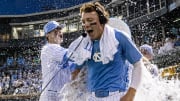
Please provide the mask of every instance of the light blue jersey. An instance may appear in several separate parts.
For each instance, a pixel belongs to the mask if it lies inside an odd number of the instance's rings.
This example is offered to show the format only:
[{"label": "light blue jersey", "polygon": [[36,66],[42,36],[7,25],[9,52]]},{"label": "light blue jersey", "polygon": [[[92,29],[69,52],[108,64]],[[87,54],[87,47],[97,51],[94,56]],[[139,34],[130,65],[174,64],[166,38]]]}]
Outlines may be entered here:
[{"label": "light blue jersey", "polygon": [[100,51],[99,44],[99,40],[97,40],[93,41],[93,46],[91,60],[90,58],[87,62],[88,68],[88,89],[92,92],[99,90],[105,91],[109,91],[111,92],[120,90],[121,91],[125,91],[128,89],[129,83],[129,78],[128,80],[129,73],[128,75],[129,68],[126,62],[127,60],[132,64],[136,63],[138,61],[142,58],[142,56],[138,49],[136,47],[132,40],[126,37],[123,33],[116,31],[115,30],[115,35],[117,40],[119,41],[118,52],[114,55],[114,59],[107,64],[102,64]]}]

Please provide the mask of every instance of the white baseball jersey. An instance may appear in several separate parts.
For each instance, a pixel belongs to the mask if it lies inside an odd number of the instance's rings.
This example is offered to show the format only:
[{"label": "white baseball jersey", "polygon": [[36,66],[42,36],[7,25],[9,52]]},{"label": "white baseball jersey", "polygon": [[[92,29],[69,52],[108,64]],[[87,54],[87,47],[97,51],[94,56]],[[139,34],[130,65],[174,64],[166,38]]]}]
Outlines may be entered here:
[{"label": "white baseball jersey", "polygon": [[[42,48],[41,53],[41,57],[42,75],[42,81],[43,79],[42,89],[46,88],[45,89],[42,93],[40,97],[40,101],[59,101],[58,94],[60,90],[63,86],[64,84],[70,80],[70,70],[69,68],[61,69],[63,67],[61,67],[64,55],[65,55],[67,51],[68,50],[64,48],[57,44],[50,44],[48,43]],[[49,84],[47,87],[45,87],[50,80],[54,75],[57,75],[53,79]]]}]

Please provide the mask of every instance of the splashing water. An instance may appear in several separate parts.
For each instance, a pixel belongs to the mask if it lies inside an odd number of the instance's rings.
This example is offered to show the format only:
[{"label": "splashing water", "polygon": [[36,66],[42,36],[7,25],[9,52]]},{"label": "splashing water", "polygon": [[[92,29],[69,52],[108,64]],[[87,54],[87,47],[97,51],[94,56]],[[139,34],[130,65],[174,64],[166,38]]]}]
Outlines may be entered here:
[{"label": "splashing water", "polygon": [[[143,69],[142,82],[140,86],[137,90],[136,96],[134,101],[180,101],[180,80],[176,79],[169,80],[165,79],[164,79],[160,76],[156,77],[152,77],[152,76],[145,68]],[[86,89],[85,82],[84,84],[85,79],[83,79],[81,77],[76,80],[70,83],[65,84],[59,95],[63,97],[63,101],[85,101],[89,94]],[[160,60],[155,62],[159,64],[158,68],[159,67],[165,67],[164,64],[173,65],[167,63],[173,63],[173,64],[179,61],[179,57],[175,58],[175,56],[180,56],[178,55],[179,50],[176,51],[178,52],[173,54],[175,55],[169,54],[171,55],[163,55],[167,57],[161,57],[156,59]],[[129,31],[129,27],[123,22],[119,20],[121,19],[115,18],[111,18],[109,22],[109,25],[113,27],[123,31],[127,33],[128,37],[131,37],[131,33]],[[83,71],[79,72],[83,74]],[[163,61],[166,60],[168,61]],[[120,23],[117,23],[118,22]]]},{"label": "splashing water", "polygon": [[[180,93],[179,95],[180,89],[180,81],[178,80],[170,80],[162,79],[160,76],[158,77],[153,78],[149,72],[148,73],[147,69],[143,69],[143,75],[142,82],[138,90],[137,91],[135,98],[135,101],[180,101]],[[86,101],[86,99],[88,96],[88,91],[87,93],[85,86],[86,88],[84,81],[85,80],[84,77],[82,81],[82,79],[78,79],[70,83],[65,84],[65,85],[61,91],[60,94],[60,96],[63,96],[63,101]],[[82,75],[82,72],[81,73]]]},{"label": "splashing water", "polygon": [[152,77],[149,73],[149,72],[144,69],[144,72],[141,86],[140,87],[137,91],[136,98],[135,96],[135,101],[180,101],[180,93],[179,95],[180,89],[180,81],[178,80],[173,79],[171,80],[162,79],[159,75],[159,77],[152,78]]},{"label": "splashing water", "polygon": [[65,86],[61,89],[60,94],[61,99],[62,97],[62,101],[86,101],[87,96],[88,98],[88,93],[86,87],[86,81],[85,83],[86,79],[86,76],[87,72],[86,68],[83,68],[78,75],[77,79],[76,79],[73,81],[64,85]]}]

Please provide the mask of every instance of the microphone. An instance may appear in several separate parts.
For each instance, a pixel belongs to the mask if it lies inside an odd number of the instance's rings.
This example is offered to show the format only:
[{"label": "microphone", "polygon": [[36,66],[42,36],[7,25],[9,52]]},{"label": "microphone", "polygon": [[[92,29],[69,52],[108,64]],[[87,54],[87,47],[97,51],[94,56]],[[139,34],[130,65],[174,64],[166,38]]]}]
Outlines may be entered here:
[{"label": "microphone", "polygon": [[[87,34],[84,29],[84,25],[82,25],[83,29],[82,34],[80,34],[84,37],[88,36],[87,35]],[[90,26],[96,25],[97,23],[96,22],[92,22],[91,24],[90,22]]]},{"label": "microphone", "polygon": [[81,35],[84,37],[88,36],[87,35],[84,31]]},{"label": "microphone", "polygon": [[83,28],[81,36],[82,35],[84,37],[88,36],[87,35],[87,34]]}]

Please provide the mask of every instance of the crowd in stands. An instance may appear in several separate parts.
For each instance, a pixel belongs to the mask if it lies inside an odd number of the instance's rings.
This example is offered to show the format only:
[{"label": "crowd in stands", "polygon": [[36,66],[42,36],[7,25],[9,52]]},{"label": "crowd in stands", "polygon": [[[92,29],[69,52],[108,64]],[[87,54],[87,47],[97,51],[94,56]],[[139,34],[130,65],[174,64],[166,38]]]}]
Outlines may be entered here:
[{"label": "crowd in stands", "polygon": [[21,67],[25,67],[26,69],[26,66],[35,65],[39,65],[40,60],[38,56],[26,57],[28,56],[22,57],[18,57],[17,59],[11,56],[12,57],[7,57],[7,60],[5,64],[3,65],[6,67],[16,67],[14,66]]},{"label": "crowd in stands", "polygon": [[9,40],[9,45],[12,47],[30,47],[33,46],[31,47],[39,46],[43,46],[41,45],[45,44],[46,40],[45,42],[45,37],[36,37],[32,38],[20,39],[13,39]]},{"label": "crowd in stands", "polygon": [[37,93],[41,91],[41,82],[42,84],[41,78],[41,74],[39,52],[40,48],[36,47],[30,49],[21,47],[23,48],[19,49],[18,48],[16,54],[19,54],[17,55],[8,55],[3,65],[1,66],[0,67],[0,95],[3,94],[7,95],[26,94],[30,94]]},{"label": "crowd in stands", "polygon": [[[143,43],[140,45],[146,44],[150,44],[148,45],[152,46],[154,53],[156,56],[157,54],[161,55],[165,54],[172,50],[178,48],[176,47],[180,47],[180,35],[177,35],[177,38],[176,35],[173,35],[173,37],[170,36],[169,38],[169,36],[164,39],[161,38],[161,41],[154,41],[150,43],[149,41],[149,43],[145,42],[141,42]],[[152,38],[151,36],[150,38]]]},{"label": "crowd in stands", "polygon": [[[41,91],[41,83],[42,85],[41,76],[41,71],[39,53],[41,48],[44,43],[45,45],[45,41],[41,39],[42,40],[36,41],[30,41],[34,44],[30,46],[32,46],[36,44],[36,43],[40,43],[40,47],[34,47],[30,49],[29,48],[25,48],[21,49],[22,51],[23,52],[18,52],[19,55],[16,57],[12,56],[8,56],[3,66],[4,66],[4,68],[13,66],[17,66],[19,68],[10,72],[1,70],[2,68],[1,66],[0,71],[1,71],[0,80],[0,94],[14,94],[12,95],[20,94],[24,94],[37,93]],[[180,38],[178,35],[177,38],[174,38],[168,37],[162,41],[161,41],[150,43],[145,43],[150,45],[153,47],[154,54],[165,54],[169,51],[170,51],[180,46]],[[80,33],[78,32],[74,32],[76,33],[72,33],[66,34],[64,36],[64,44],[63,42],[64,47],[67,47],[73,40],[79,36],[80,36]],[[146,44],[144,43],[142,43],[141,45]],[[16,63],[16,65],[13,64]]]},{"label": "crowd in stands", "polygon": [[10,95],[13,94],[13,95],[20,94],[28,94],[39,93],[41,90],[41,83],[42,85],[41,77],[41,73],[40,69],[35,69],[37,70],[31,69],[27,69],[25,70],[19,70],[15,72],[1,72],[0,81],[0,94]]},{"label": "crowd in stands", "polygon": [[164,45],[161,47],[160,48],[158,52],[158,54],[164,54],[169,51],[173,49],[174,47],[174,43],[172,38],[166,38],[165,41]]},{"label": "crowd in stands", "polygon": [[[148,45],[152,46],[154,55],[154,57],[152,61],[152,62],[158,66],[158,68],[166,68],[166,67],[175,65],[179,64],[180,60],[179,55],[180,57],[180,36],[178,35],[176,35],[172,33],[171,34],[166,36],[165,38],[161,37],[159,38],[161,39],[155,40],[154,41],[147,43],[149,42],[143,41],[140,45],[140,46],[144,44],[148,44]],[[151,36],[147,38],[152,39],[154,38]]]}]

